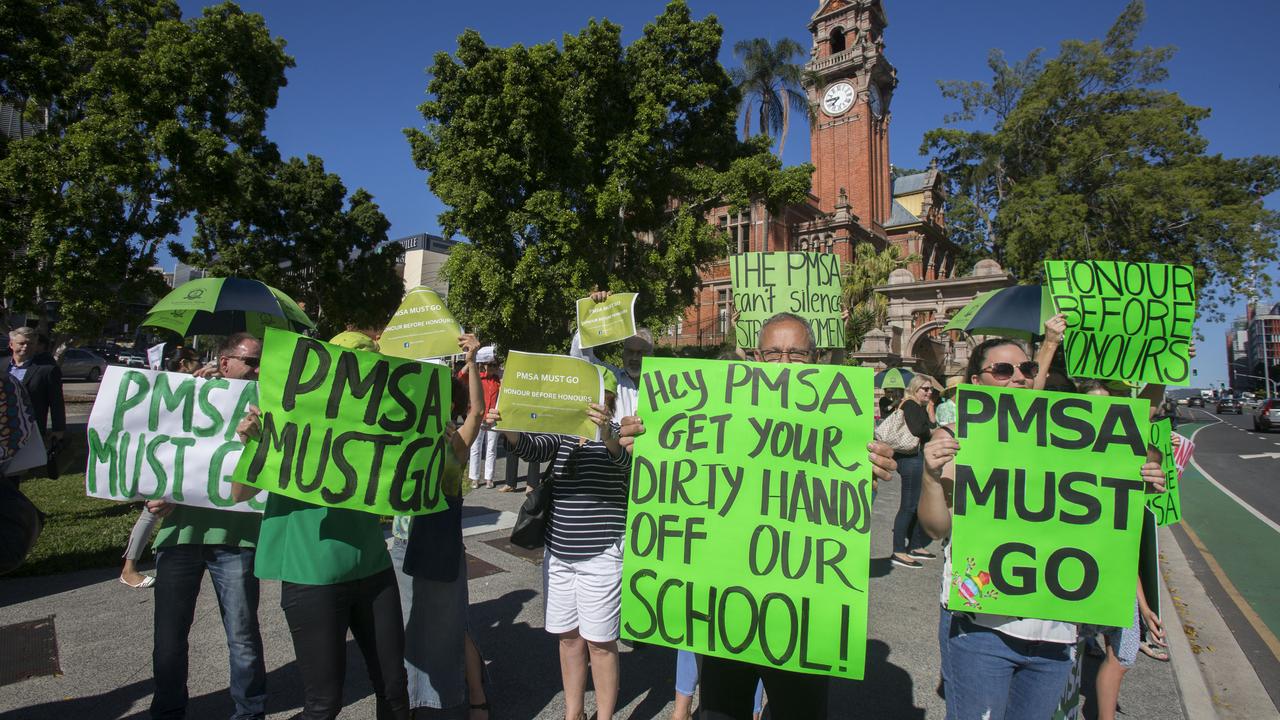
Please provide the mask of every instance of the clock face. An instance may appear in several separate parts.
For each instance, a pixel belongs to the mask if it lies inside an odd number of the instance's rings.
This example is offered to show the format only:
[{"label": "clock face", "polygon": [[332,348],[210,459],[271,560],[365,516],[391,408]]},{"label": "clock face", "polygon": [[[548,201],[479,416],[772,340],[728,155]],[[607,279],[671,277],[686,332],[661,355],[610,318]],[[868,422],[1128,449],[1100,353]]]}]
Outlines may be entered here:
[{"label": "clock face", "polygon": [[855,92],[852,86],[846,82],[839,82],[829,87],[824,95],[822,102],[822,108],[826,114],[833,116],[842,114],[852,106],[855,96]]},{"label": "clock face", "polygon": [[877,86],[873,84],[868,87],[868,101],[872,114],[877,118],[883,117],[883,99]]}]

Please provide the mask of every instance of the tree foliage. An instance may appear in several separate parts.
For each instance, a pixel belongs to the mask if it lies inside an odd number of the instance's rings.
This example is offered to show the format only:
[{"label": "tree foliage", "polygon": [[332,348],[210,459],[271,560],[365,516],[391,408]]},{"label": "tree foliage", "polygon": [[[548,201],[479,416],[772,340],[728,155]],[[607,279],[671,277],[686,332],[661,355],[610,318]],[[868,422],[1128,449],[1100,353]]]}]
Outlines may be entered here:
[{"label": "tree foliage", "polygon": [[[286,227],[301,232],[320,226],[327,231],[316,238],[288,238],[293,244],[351,237],[352,229],[328,230],[343,225],[366,229],[380,238],[386,224],[365,194],[351,197],[350,219],[310,217],[309,213],[332,212],[332,195],[311,196],[303,187],[342,187],[336,178],[314,180],[308,173],[323,172],[317,161],[281,163],[277,148],[265,135],[266,118],[293,63],[280,39],[272,37],[260,15],[244,13],[231,1],[205,9],[200,16],[186,21],[172,0],[5,0],[0,6],[0,99],[32,121],[32,131],[14,139],[0,137],[0,279],[9,309],[40,311],[42,302],[60,301],[58,332],[90,338],[127,303],[153,300],[164,291],[162,276],[152,271],[161,244],[179,232],[182,219],[200,214],[208,237],[226,241],[235,227],[252,226],[266,215],[264,197],[290,201],[272,208],[276,240]],[[235,266],[235,247],[207,244],[190,259],[214,271]],[[309,262],[337,262],[364,239],[298,258]],[[398,286],[391,272],[376,280]],[[315,266],[321,276],[334,268]]]},{"label": "tree foliage", "polygon": [[802,85],[805,72],[803,65],[792,61],[794,57],[804,57],[805,51],[797,42],[789,38],[781,38],[772,45],[764,37],[737,41],[734,46],[734,54],[743,65],[731,71],[731,76],[742,97],[743,137],[750,137],[753,110],[758,111],[758,127],[763,135],[779,137],[778,156],[782,157],[789,128],[790,114],[793,109],[808,117],[809,106]]},{"label": "tree foliage", "polygon": [[869,242],[861,242],[853,248],[852,261],[845,265],[842,281],[845,306],[849,308],[849,315],[846,321],[846,347],[851,352],[855,352],[860,348],[867,333],[874,329],[884,327],[887,322],[888,302],[886,297],[873,289],[887,284],[890,274],[895,270],[907,267],[910,263],[919,259],[917,255],[903,256],[897,246],[890,245],[879,251]]},{"label": "tree foliage", "polygon": [[238,192],[229,196],[232,202],[207,208],[196,217],[197,229],[190,249],[173,242],[170,249],[177,258],[219,276],[253,277],[279,288],[304,305],[324,337],[341,330],[349,324],[364,327],[381,325],[393,314],[403,295],[403,287],[394,270],[402,248],[385,243],[389,224],[368,192],[360,188],[349,196],[339,176],[325,171],[321,158],[310,156],[305,160],[294,158],[282,163],[261,165],[237,180]]},{"label": "tree foliage", "polygon": [[1275,260],[1280,217],[1263,206],[1263,198],[1280,187],[1280,157],[1262,156],[1235,159],[1209,153],[1198,128],[1210,110],[1189,105],[1175,93],[1160,88],[1172,48],[1134,47],[1145,13],[1142,1],[1132,0],[1102,40],[1062,42],[1059,55],[1045,62],[1038,51],[1011,65],[998,50],[988,57],[993,76],[990,83],[949,81],[939,83],[944,97],[959,102],[960,110],[947,118],[948,124],[990,122],[990,129],[939,128],[926,134],[921,153],[936,153],[950,184],[947,213],[950,237],[975,257],[991,256],[1024,280],[1040,279],[1045,258],[1093,258],[1193,264],[1197,270],[1203,310],[1214,316],[1217,298],[1246,285],[1250,269]]},{"label": "tree foliage", "polygon": [[734,132],[739,95],[718,59],[722,31],[714,16],[694,21],[684,3],[674,1],[630,46],[623,46],[617,24],[593,21],[558,45],[491,47],[473,30],[460,35],[456,54],[438,53],[430,70],[429,100],[420,106],[426,128],[406,130],[417,166],[429,172],[429,186],[448,208],[439,218],[446,235],[461,233],[471,241],[454,247],[443,271],[450,284],[449,306],[464,324],[511,347],[529,350],[563,350],[570,334],[575,301],[594,288],[639,292],[637,312],[642,323],[657,326],[671,322],[692,300],[699,269],[728,252],[724,234],[706,222],[705,213],[721,203],[743,205],[759,197],[774,210],[805,198],[812,167],[782,168],[763,137],[743,143]]}]

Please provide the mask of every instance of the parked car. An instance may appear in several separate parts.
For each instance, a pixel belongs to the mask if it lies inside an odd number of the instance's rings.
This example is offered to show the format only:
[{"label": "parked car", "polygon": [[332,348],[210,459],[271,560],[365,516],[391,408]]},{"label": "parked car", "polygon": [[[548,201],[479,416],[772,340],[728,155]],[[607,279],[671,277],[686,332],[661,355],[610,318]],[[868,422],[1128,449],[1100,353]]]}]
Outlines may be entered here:
[{"label": "parked car", "polygon": [[1199,395],[1192,395],[1187,400],[1187,407],[1205,407],[1205,398]]},{"label": "parked car", "polygon": [[116,364],[131,367],[147,367],[147,361],[145,353],[132,349],[125,348],[119,352]]},{"label": "parked car", "polygon": [[1280,399],[1274,398],[1270,398],[1261,402],[1258,408],[1253,415],[1253,426],[1255,431],[1262,431],[1269,432],[1275,427],[1280,424]]},{"label": "parked car", "polygon": [[1239,398],[1231,395],[1223,395],[1217,400],[1215,412],[1218,414],[1231,413],[1239,415],[1243,413],[1243,406]]},{"label": "parked car", "polygon": [[108,365],[107,361],[100,355],[85,348],[68,348],[64,353],[60,364],[64,379],[84,379],[90,382],[96,382],[100,380]]}]

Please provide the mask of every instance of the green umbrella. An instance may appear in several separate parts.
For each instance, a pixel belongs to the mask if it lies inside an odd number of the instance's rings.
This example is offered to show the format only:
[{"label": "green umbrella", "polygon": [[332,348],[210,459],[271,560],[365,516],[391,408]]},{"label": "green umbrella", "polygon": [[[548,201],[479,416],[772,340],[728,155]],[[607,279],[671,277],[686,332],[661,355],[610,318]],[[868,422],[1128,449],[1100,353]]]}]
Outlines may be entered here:
[{"label": "green umbrella", "polygon": [[316,327],[299,306],[283,292],[258,281],[234,278],[205,278],[190,281],[172,291],[152,307],[142,325],[170,330],[184,337],[192,335],[227,335],[247,331],[261,338],[267,326],[297,331]]},{"label": "green umbrella", "polygon": [[960,310],[942,330],[959,330],[972,335],[987,335],[1009,337],[1030,340],[1043,334],[1043,323],[1054,314],[1052,300],[1041,285],[1020,285],[981,293]]},{"label": "green umbrella", "polygon": [[902,368],[894,367],[885,369],[874,376],[874,387],[884,389],[905,389],[915,374]]}]

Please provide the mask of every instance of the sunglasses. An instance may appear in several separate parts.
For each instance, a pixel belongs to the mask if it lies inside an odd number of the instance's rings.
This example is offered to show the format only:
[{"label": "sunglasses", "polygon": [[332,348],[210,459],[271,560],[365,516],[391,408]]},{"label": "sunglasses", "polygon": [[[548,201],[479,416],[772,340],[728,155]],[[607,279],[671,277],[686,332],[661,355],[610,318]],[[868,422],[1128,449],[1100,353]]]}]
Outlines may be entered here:
[{"label": "sunglasses", "polygon": [[258,368],[260,364],[260,357],[254,356],[236,356],[226,356],[230,359],[238,359],[247,366],[251,368]]},{"label": "sunglasses", "polygon": [[993,377],[999,380],[1006,380],[1012,378],[1016,368],[1025,378],[1033,378],[1038,375],[1039,367],[1039,363],[1035,361],[1026,361],[1015,365],[1012,363],[1002,362],[993,364],[983,368],[982,372],[990,373]]}]

